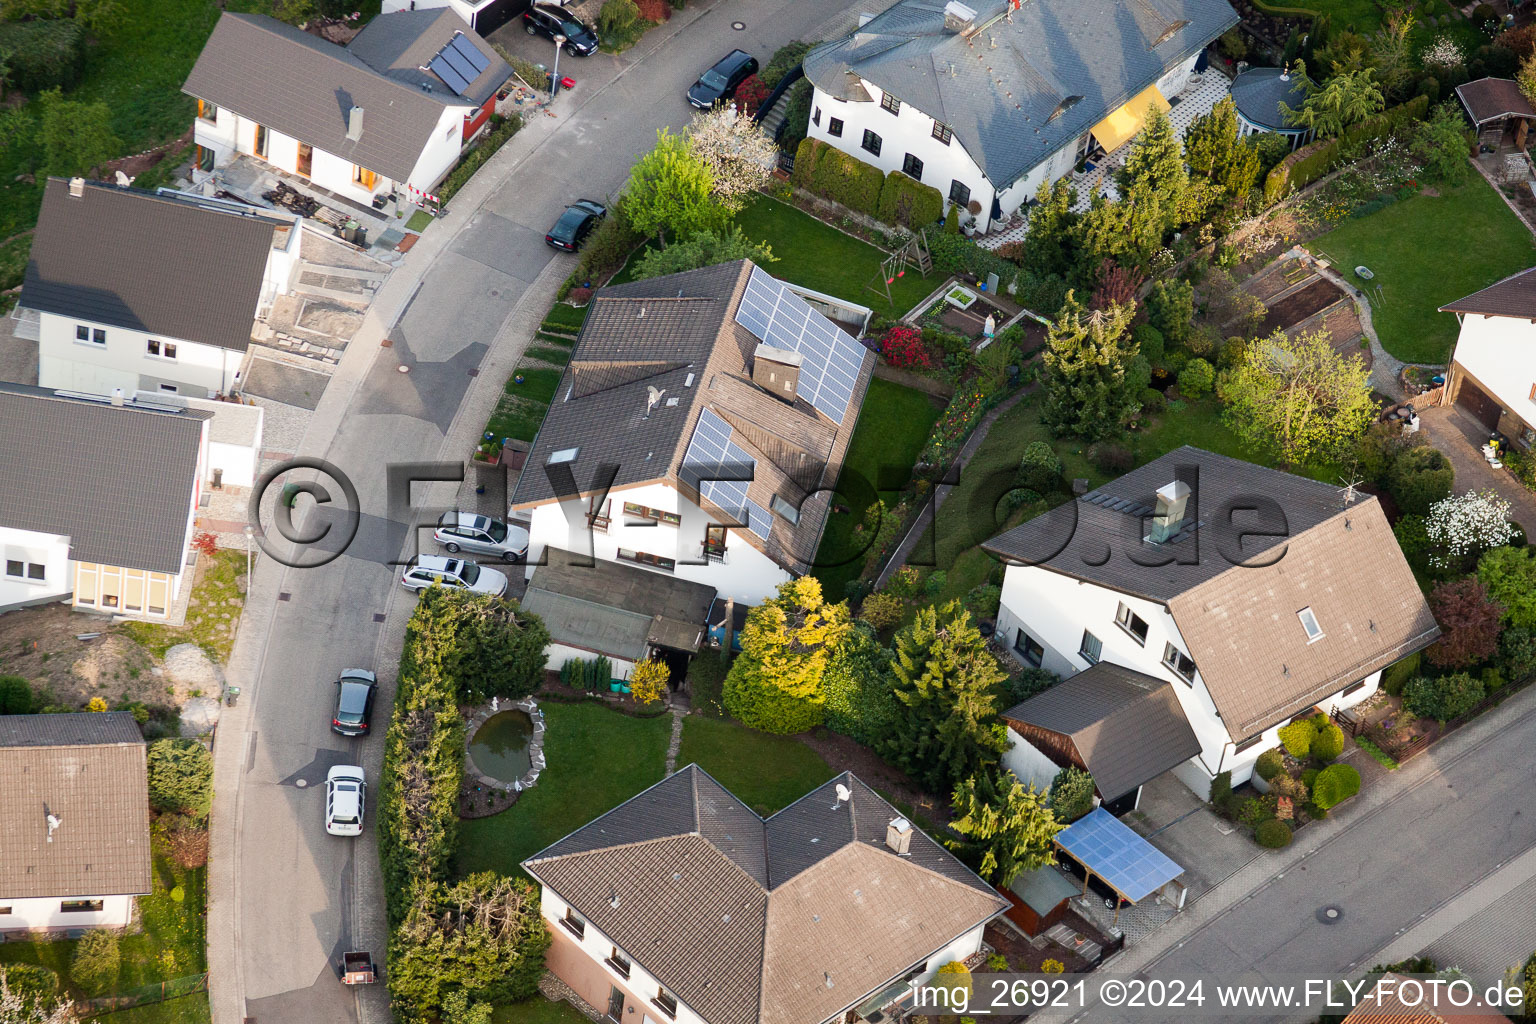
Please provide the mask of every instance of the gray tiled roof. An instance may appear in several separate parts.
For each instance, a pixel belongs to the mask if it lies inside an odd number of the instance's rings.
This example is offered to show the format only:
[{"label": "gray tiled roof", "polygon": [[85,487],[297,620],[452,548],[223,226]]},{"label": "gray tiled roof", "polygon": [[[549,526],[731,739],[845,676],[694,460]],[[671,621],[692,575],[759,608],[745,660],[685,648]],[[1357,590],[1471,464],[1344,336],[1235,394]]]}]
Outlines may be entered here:
[{"label": "gray tiled roof", "polygon": [[[152,885],[145,745],[130,714],[123,712],[0,717],[0,795],[0,898],[66,898],[150,893]],[[61,819],[50,843],[47,813]]]},{"label": "gray tiled roof", "polygon": [[449,7],[409,11],[402,11],[376,16],[348,45],[348,50],[377,71],[417,89],[425,85],[439,92],[447,84],[429,70],[423,71],[456,34],[462,35],[487,59],[487,67],[470,84],[464,98],[477,105],[485,103],[511,75],[511,69],[499,55]]},{"label": "gray tiled roof", "polygon": [[1536,111],[1521,90],[1518,83],[1509,79],[1486,77],[1457,87],[1456,92],[1464,107],[1475,124],[1480,125],[1488,121],[1513,116],[1536,119]]},{"label": "gray tiled roof", "polygon": [[1481,290],[1440,307],[1440,311],[1449,312],[1529,319],[1536,319],[1536,268],[1517,272]]},{"label": "gray tiled roof", "polygon": [[48,179],[19,302],[28,308],[244,352],[248,347],[275,232],[284,222],[253,210],[249,216],[198,204],[193,200],[89,181],[80,197],[71,197],[67,180]]},{"label": "gray tiled roof", "polygon": [[[982,30],[967,36],[945,30],[944,0],[902,0],[845,38],[820,45],[804,58],[805,73],[821,90],[843,98],[861,98],[862,89],[850,94],[851,73],[947,125],[996,187],[1004,188],[1057,150],[1070,145],[1098,122],[1238,22],[1238,16],[1226,0],[1031,0],[1005,19],[1006,1],[971,2]],[[1071,97],[1081,98],[1053,119],[1052,114]]]},{"label": "gray tiled roof", "polygon": [[107,402],[57,397],[47,390],[6,384],[0,386],[0,512],[0,526],[71,537],[70,558],[159,572],[178,573],[184,555],[203,426],[210,413],[194,411],[154,412],[131,406],[115,407]]},{"label": "gray tiled roof", "polygon": [[1100,662],[1003,713],[1006,720],[1025,723],[1069,737],[1092,776],[1103,800],[1114,800],[1198,754],[1201,749],[1170,683],[1108,662]]},{"label": "gray tiled roof", "polygon": [[1281,68],[1251,68],[1236,77],[1232,83],[1230,95],[1237,110],[1245,119],[1256,125],[1277,131],[1302,132],[1301,128],[1288,125],[1281,104],[1294,110],[1300,107],[1306,96],[1306,84],[1301,76],[1291,77]]},{"label": "gray tiled roof", "polygon": [[696,650],[717,591],[713,587],[612,561],[581,558],[570,552],[547,547],[544,564],[536,566],[522,605],[545,619],[553,640],[636,662],[644,657],[650,643],[686,650]]},{"label": "gray tiled roof", "polygon": [[[914,828],[910,856],[898,856],[885,846],[886,826],[899,813],[847,772],[764,821],[695,765],[690,765],[525,861],[524,866],[710,1024],[743,1024],[763,1020],[794,1024],[818,1024],[865,998],[954,939],[1006,909],[1007,902],[928,837]],[[838,784],[853,791],[849,802],[837,801]]]},{"label": "gray tiled roof", "polygon": [[[399,182],[407,182],[423,150],[440,123],[445,106],[471,105],[433,75],[434,86],[427,90],[375,69],[354,52],[264,15],[223,13],[187,80],[182,91]],[[356,142],[347,138],[348,114],[353,105],[364,108],[364,129]],[[385,23],[377,52],[388,52],[384,35],[394,36]],[[400,14],[380,15],[378,19],[400,18]]]}]

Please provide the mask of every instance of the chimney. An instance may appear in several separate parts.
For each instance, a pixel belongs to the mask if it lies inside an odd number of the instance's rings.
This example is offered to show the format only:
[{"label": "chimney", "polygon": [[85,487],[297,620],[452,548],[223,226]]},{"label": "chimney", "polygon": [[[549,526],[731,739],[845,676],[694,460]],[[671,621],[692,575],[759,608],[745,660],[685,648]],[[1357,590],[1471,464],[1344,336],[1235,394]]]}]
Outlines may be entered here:
[{"label": "chimney", "polygon": [[352,106],[348,113],[348,125],[346,137],[350,141],[358,141],[363,131],[364,108],[358,106]]},{"label": "chimney", "polygon": [[973,27],[977,14],[976,10],[957,0],[949,0],[944,9],[944,26],[945,30],[952,33],[961,34],[968,31]]},{"label": "chimney", "polygon": [[1156,510],[1153,517],[1151,529],[1146,539],[1154,543],[1164,543],[1176,533],[1183,522],[1187,502],[1191,492],[1190,486],[1181,481],[1175,481],[1160,487],[1156,493]]},{"label": "chimney", "polygon": [[903,856],[908,854],[912,835],[912,825],[905,817],[898,816],[889,822],[886,837],[886,845],[895,853]]},{"label": "chimney", "polygon": [[120,387],[114,389],[111,398],[111,405],[119,407],[125,405],[124,390]]},{"label": "chimney", "polygon": [[84,177],[72,177],[69,183],[69,193],[72,198],[79,198],[83,197],[85,182]]},{"label": "chimney", "polygon": [[803,361],[801,353],[792,350],[777,348],[761,343],[755,350],[751,374],[753,382],[775,397],[789,404],[795,404],[798,392],[798,381]]}]

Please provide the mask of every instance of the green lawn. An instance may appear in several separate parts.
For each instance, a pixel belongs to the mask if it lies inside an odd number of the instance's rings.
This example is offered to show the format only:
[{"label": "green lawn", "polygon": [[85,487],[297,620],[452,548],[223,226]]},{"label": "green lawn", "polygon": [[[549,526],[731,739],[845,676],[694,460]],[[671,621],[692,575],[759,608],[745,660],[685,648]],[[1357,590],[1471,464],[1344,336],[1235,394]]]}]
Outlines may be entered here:
[{"label": "green lawn", "polygon": [[[1348,220],[1309,245],[1311,251],[1333,258],[1342,274],[1354,281],[1353,267],[1363,265],[1375,274],[1371,282],[1374,326],[1387,351],[1409,362],[1441,363],[1447,359],[1459,329],[1455,315],[1437,312],[1437,307],[1478,290],[1536,262],[1536,250],[1530,232],[1479,174],[1471,174],[1469,182],[1439,197],[1416,196],[1360,218]],[[1374,286],[1379,285],[1384,304],[1376,304]]]},{"label": "green lawn", "polygon": [[[865,511],[877,495],[869,488],[884,489],[887,499],[910,480],[911,469],[942,409],[927,394],[888,381],[872,379],[846,458],[837,500],[851,509],[849,514],[831,516],[819,547],[817,575],[822,582],[825,594],[840,601],[846,581],[857,578],[864,562],[853,539],[853,528],[861,523]],[[882,472],[893,474],[890,479],[881,479]]]},{"label": "green lawn", "polygon": [[551,702],[542,703],[546,722],[544,749],[548,765],[533,788],[523,793],[517,803],[499,815],[461,822],[456,867],[460,875],[487,869],[510,875],[519,872],[519,862],[663,778],[672,720],[667,714],[645,720],[620,713],[597,702],[570,705]]},{"label": "green lawn", "polygon": [[755,811],[764,816],[774,813],[833,777],[835,773],[818,754],[794,738],[761,733],[732,722],[692,715],[685,719],[682,740],[677,761],[678,766],[696,763]]},{"label": "green lawn", "polygon": [[[1333,32],[1349,29],[1367,35],[1375,31],[1382,23],[1382,5],[1374,0],[1255,0],[1259,8],[1282,15],[1289,15],[1301,11],[1329,15]],[[1414,37],[1431,37],[1436,33],[1423,27],[1422,4],[1412,4],[1416,20]],[[1442,0],[1434,0],[1434,15],[1439,16],[1453,13],[1450,5]],[[1447,31],[1467,27],[1466,21],[1456,21]]]},{"label": "green lawn", "polygon": [[235,634],[233,627],[239,620],[243,597],[237,585],[237,578],[245,574],[247,554],[243,550],[219,549],[210,562],[207,555],[199,555],[199,563],[207,563],[190,599],[185,625],[179,627],[139,621],[122,623],[118,628],[161,658],[171,646],[188,642],[198,643],[216,661],[222,664],[228,660]]},{"label": "green lawn", "polygon": [[412,213],[405,225],[406,230],[419,233],[432,223],[435,218],[427,211],[418,209]]},{"label": "green lawn", "polygon": [[565,1001],[552,1001],[541,996],[536,996],[525,1001],[496,1007],[491,1019],[493,1024],[588,1024],[588,1019]]},{"label": "green lawn", "polygon": [[200,992],[193,995],[172,999],[167,1001],[109,1013],[90,1019],[100,1024],[211,1024],[211,1013],[207,992]]}]

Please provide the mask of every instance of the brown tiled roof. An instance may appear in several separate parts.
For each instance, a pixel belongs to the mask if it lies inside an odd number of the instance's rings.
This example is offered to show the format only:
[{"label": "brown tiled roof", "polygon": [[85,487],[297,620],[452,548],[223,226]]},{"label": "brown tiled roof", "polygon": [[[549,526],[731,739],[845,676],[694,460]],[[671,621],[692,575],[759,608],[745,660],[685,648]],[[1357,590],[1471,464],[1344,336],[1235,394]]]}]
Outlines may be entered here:
[{"label": "brown tiled roof", "polygon": [[1513,116],[1536,118],[1536,112],[1515,81],[1508,79],[1487,77],[1458,86],[1456,90],[1458,97],[1474,123],[1480,125],[1488,121]]},{"label": "brown tiled roof", "polygon": [[[847,772],[764,821],[695,765],[690,765],[525,861],[524,866],[710,1024],[747,1024],[758,1021],[818,1024],[881,989],[905,971],[1008,907],[1005,900],[923,833],[914,829],[909,856],[898,856],[885,846],[886,825],[899,813]],[[841,802],[834,790],[847,786],[852,798]]]},{"label": "brown tiled roof", "polygon": [[[802,399],[791,405],[771,397],[750,382],[750,360],[760,340],[735,321],[735,312],[754,266],[744,260],[602,289],[595,296],[569,366],[542,425],[513,496],[513,505],[525,508],[554,499],[554,489],[545,470],[551,452],[579,448],[571,468],[578,488],[589,488],[600,462],[618,465],[614,488],[663,478],[692,500],[699,495],[681,465],[701,412],[707,407],[732,426],[733,440],[752,456],[756,465],[747,498],[766,510],[775,494],[802,505],[796,526],[775,514],[766,541],[743,527],[732,532],[790,569],[805,571],[814,557],[831,505],[831,490],[805,494],[836,482],[874,366],[874,353],[866,353],[847,414],[839,425]],[[665,389],[661,404],[647,412],[648,388]],[[706,502],[700,502],[721,520],[730,517]]]},{"label": "brown tiled roof", "polygon": [[1511,275],[1481,290],[1438,308],[1443,312],[1536,319],[1536,268],[1531,268]]},{"label": "brown tiled roof", "polygon": [[[1166,605],[1233,740],[1243,739],[1432,642],[1439,635],[1434,620],[1374,496],[1357,494],[1348,505],[1344,489],[1186,446],[991,540],[984,547],[1014,564],[1031,564]],[[1197,486],[1185,514],[1186,526],[1169,542],[1157,546],[1140,540],[1158,487],[1173,481],[1180,470]],[[1233,546],[1227,524],[1242,528],[1270,527],[1283,535],[1243,537],[1242,564],[1233,564],[1220,548]],[[1317,615],[1325,637],[1309,645],[1296,613],[1310,605]],[[1284,522],[1242,510],[1256,497],[1274,500]]]},{"label": "brown tiled roof", "polygon": [[[1450,1006],[1450,997],[1442,998],[1438,989],[1423,987],[1424,999],[1417,1005],[1409,1005],[1398,991],[1396,984],[1387,984],[1378,991],[1375,987],[1367,988],[1365,998],[1344,1020],[1343,1024],[1508,1024],[1509,1018],[1474,997],[1469,1005],[1457,1007]],[[1402,982],[1403,976],[1390,972],[1380,976],[1383,981]],[[1457,1001],[1465,1001],[1465,996],[1458,994]],[[1438,1008],[1441,1003],[1447,1004],[1445,1009]]]},{"label": "brown tiled roof", "polygon": [[[152,885],[145,745],[133,718],[127,712],[0,717],[0,810],[0,898],[65,898],[150,893]],[[49,842],[47,814],[55,815],[61,822]]]}]

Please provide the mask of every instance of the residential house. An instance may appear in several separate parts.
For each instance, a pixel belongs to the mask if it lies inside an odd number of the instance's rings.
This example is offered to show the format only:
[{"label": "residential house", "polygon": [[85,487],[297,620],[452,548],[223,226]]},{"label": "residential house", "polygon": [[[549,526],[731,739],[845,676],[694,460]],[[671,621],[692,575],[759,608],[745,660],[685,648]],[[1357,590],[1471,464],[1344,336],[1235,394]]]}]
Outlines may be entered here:
[{"label": "residential house", "polygon": [[1005,899],[850,773],[844,773],[764,820],[696,765],[691,764],[526,860],[522,866],[542,888],[541,909],[555,939],[546,959],[550,970],[610,1020],[686,1024],[816,1024],[898,1016],[890,1011],[945,964],[977,954],[985,925],[1010,906]]},{"label": "residential house", "polygon": [[530,7],[532,0],[383,0],[381,12],[387,14],[397,12],[447,8],[451,10],[462,20],[470,25],[480,36],[488,38],[497,29]]},{"label": "residential house", "polygon": [[125,928],[132,919],[134,897],[152,892],[151,854],[145,744],[131,713],[125,712],[0,716],[0,802],[0,935],[77,931],[88,928]]},{"label": "residential house", "polygon": [[1461,328],[1448,369],[1445,396],[1491,432],[1496,432],[1525,449],[1536,443],[1536,268],[1517,273],[1483,289],[1439,308],[1457,314]]},{"label": "residential house", "polygon": [[1044,785],[1059,766],[1075,763],[1093,772],[1112,810],[1134,806],[1139,785],[1169,770],[1203,798],[1214,775],[1230,770],[1234,784],[1249,779],[1256,756],[1278,744],[1277,729],[1299,716],[1351,706],[1374,694],[1383,668],[1432,643],[1440,632],[1375,497],[1185,446],[1002,534],[983,546],[1007,564],[996,633],[1020,662],[1066,676],[1066,681],[1006,713],[1012,747],[1003,762],[1022,778]]},{"label": "residential house", "polygon": [[59,392],[14,384],[0,386],[0,539],[4,563],[0,584],[0,610],[64,600],[78,609],[153,619],[167,619],[183,585],[207,448],[208,412]]},{"label": "residential house", "polygon": [[223,13],[182,89],[199,101],[194,130],[198,172],[211,172],[242,155],[257,158],[344,198],[367,206],[390,193],[430,193],[459,160],[463,147],[485,126],[494,110],[497,91],[510,77],[510,67],[451,9],[401,11],[377,16],[345,47],[261,14]]},{"label": "residential house", "polygon": [[41,387],[107,395],[142,390],[204,398],[233,393],[241,383],[255,318],[290,287],[300,255],[297,218],[235,203],[164,190],[155,193],[103,183],[51,178],[47,183],[19,302],[38,316],[38,380]]},{"label": "residential house", "polygon": [[595,296],[567,368],[512,495],[513,514],[530,520],[530,575],[549,547],[626,563],[713,588],[719,596],[754,605],[775,594],[779,584],[810,571],[831,507],[832,495],[876,357],[784,284],[746,260],[601,289]]},{"label": "residential house", "polygon": [[1169,109],[1168,97],[1180,93],[1203,60],[1205,47],[1240,20],[1226,0],[1031,0],[1021,5],[1008,0],[899,1],[846,37],[819,45],[802,62],[814,89],[809,134],[887,173],[897,169],[938,189],[950,203],[974,210],[979,231],[1007,219],[1034,197],[1040,185],[1066,175],[1098,146],[1110,153],[1135,135],[1152,108]]}]

